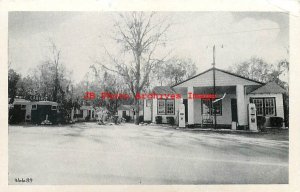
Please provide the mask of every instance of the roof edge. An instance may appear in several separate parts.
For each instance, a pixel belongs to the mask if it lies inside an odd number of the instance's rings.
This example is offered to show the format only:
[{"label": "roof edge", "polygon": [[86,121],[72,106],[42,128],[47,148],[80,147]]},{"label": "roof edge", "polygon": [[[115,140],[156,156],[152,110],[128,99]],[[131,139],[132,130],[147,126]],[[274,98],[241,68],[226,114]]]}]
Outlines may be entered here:
[{"label": "roof edge", "polygon": [[172,88],[176,86],[181,84],[190,80],[206,73],[214,69],[221,72],[226,73],[230,75],[232,75],[243,79],[257,83],[261,85],[265,85],[265,83],[259,81],[244,77],[240,75],[238,75],[234,73],[224,70],[217,68],[212,68],[214,67],[210,68],[209,69],[198,74],[185,80],[171,86],[170,87]]},{"label": "roof edge", "polygon": [[200,73],[185,80],[171,86],[170,87],[172,88],[185,82],[197,77],[206,73],[212,70],[214,68],[209,68],[209,69],[204,71]]}]

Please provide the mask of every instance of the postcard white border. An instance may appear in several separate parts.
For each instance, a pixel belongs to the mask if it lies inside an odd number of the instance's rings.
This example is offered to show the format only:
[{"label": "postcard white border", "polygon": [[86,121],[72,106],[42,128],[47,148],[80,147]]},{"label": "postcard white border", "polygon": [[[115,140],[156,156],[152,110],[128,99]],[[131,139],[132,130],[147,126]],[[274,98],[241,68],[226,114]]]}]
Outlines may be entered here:
[{"label": "postcard white border", "polygon": [[[216,191],[220,192],[235,191],[256,191],[276,191],[280,192],[287,191],[300,191],[300,127],[296,120],[300,119],[298,116],[300,93],[299,89],[300,71],[300,51],[299,47],[300,39],[299,21],[300,16],[299,9],[299,2],[296,0],[199,0],[51,0],[0,0],[0,80],[0,142],[0,191],[18,192],[31,191],[29,192],[54,191],[76,191],[80,192],[85,191],[147,191],[151,192],[166,191]],[[7,119],[8,99],[7,86],[8,32],[8,11],[265,11],[290,12],[290,72],[289,76],[290,82],[290,100],[289,161],[289,184],[281,185],[162,185],[118,185],[114,186],[110,185],[34,185],[30,186],[26,185],[8,185],[8,130]]]}]

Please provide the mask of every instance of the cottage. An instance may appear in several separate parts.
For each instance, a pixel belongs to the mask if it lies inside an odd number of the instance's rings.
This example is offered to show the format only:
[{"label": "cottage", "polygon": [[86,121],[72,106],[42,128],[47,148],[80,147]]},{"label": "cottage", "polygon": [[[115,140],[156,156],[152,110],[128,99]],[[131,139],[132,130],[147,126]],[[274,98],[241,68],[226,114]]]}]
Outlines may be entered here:
[{"label": "cottage", "polygon": [[[118,113],[117,111],[118,116],[124,118],[128,121],[134,121],[135,117],[136,109],[135,111],[135,106],[133,105],[120,105],[118,108]],[[143,114],[143,110],[142,106],[140,106],[139,111],[139,116],[142,116]]]},{"label": "cottage", "polygon": [[81,121],[85,121],[96,120],[95,114],[96,116],[95,110],[93,106],[81,106],[79,110],[76,110],[76,120]]},{"label": "cottage", "polygon": [[[284,118],[283,97],[285,90],[275,83],[271,82],[266,84],[247,78],[232,73],[227,71],[215,68],[211,68],[197,75],[170,87],[166,86],[159,86],[154,88],[152,92],[159,94],[181,94],[181,99],[147,99],[144,103],[144,120],[155,122],[155,118],[160,115],[162,119],[162,123],[167,123],[167,117],[173,117],[178,124],[179,106],[182,102],[185,107],[185,120],[187,125],[192,126],[215,126],[225,128],[231,128],[234,122],[239,128],[244,129],[248,127],[248,103],[255,103],[257,116],[265,116],[267,120],[267,127],[270,124],[268,120],[271,117],[280,117]],[[202,98],[190,98],[191,95],[199,94],[206,95],[212,95],[214,92],[214,83],[215,85],[215,93],[216,98],[212,99]]]}]

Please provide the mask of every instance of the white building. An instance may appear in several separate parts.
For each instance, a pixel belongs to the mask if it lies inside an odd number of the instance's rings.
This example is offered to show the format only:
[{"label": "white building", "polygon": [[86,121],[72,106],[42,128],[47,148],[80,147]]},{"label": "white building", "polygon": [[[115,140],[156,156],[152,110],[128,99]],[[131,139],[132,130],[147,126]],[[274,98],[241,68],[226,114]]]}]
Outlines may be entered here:
[{"label": "white building", "polygon": [[[257,116],[265,116],[267,120],[266,126],[268,126],[270,117],[284,117],[283,94],[285,90],[275,83],[271,82],[266,84],[250,79],[216,68],[212,68],[195,76],[170,87],[164,86],[154,87],[153,92],[157,94],[180,94],[185,106],[185,116],[186,124],[190,126],[203,126],[206,124],[215,124],[215,120],[218,127],[231,127],[232,122],[236,122],[240,128],[244,128],[248,126],[248,118],[247,107],[250,102],[256,104]],[[149,99],[144,101],[144,121],[150,121],[155,122],[155,116],[162,116],[162,123],[167,123],[167,117],[174,117],[176,123],[178,120],[178,110],[181,99]],[[198,99],[191,99],[189,96],[193,94],[198,94],[202,95],[214,93],[213,86],[214,85],[213,70],[215,70],[215,89],[217,98],[223,98],[214,104],[216,113],[216,120],[214,119],[213,104],[212,100]]]}]

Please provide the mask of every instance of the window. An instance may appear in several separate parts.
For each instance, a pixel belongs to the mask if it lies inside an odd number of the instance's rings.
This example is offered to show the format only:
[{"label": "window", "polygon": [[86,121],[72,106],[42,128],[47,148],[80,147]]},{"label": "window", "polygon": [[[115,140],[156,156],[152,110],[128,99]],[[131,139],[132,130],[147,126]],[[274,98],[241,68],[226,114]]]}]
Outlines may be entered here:
[{"label": "window", "polygon": [[146,107],[151,107],[152,101],[153,100],[146,100]]},{"label": "window", "polygon": [[158,100],[158,114],[165,114],[165,100]]},{"label": "window", "polygon": [[166,114],[171,115],[169,114],[174,114],[174,111],[175,108],[174,104],[175,106],[174,100],[166,100]]},{"label": "window", "polygon": [[211,114],[212,110],[211,105],[211,100],[202,100],[202,109],[201,107],[202,111],[202,114]]},{"label": "window", "polygon": [[265,98],[250,98],[250,102],[255,104],[258,116],[274,116],[276,115],[275,98],[271,97],[267,97]]},{"label": "window", "polygon": [[263,110],[264,112],[263,105],[263,98],[256,98],[251,101],[255,104],[257,112],[257,115],[263,116],[264,114]]},{"label": "window", "polygon": [[[216,114],[218,115],[222,115],[222,100],[220,100],[212,104],[213,105],[213,109],[214,109]],[[214,113],[215,112],[211,113],[214,114]]]},{"label": "window", "polygon": [[265,113],[268,117],[269,116],[275,115],[275,98],[265,98]]},{"label": "window", "polygon": [[36,105],[32,105],[32,110],[36,110],[37,109],[37,105],[35,104]]},{"label": "window", "polygon": [[57,106],[53,106],[52,105],[51,110],[57,110]]},{"label": "window", "polygon": [[174,115],[175,113],[175,101],[173,100],[158,100],[158,114],[161,115]]},{"label": "window", "polygon": [[21,110],[25,110],[26,109],[26,105],[21,105]]},{"label": "window", "polygon": [[212,100],[204,99],[200,100],[202,101],[202,105],[201,110],[202,114],[205,114],[214,115],[214,111],[215,109],[215,114],[218,115],[222,115],[222,100],[216,101],[218,102],[213,103]]}]

